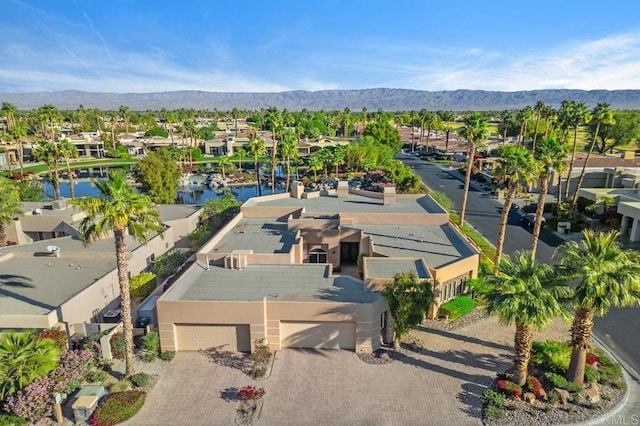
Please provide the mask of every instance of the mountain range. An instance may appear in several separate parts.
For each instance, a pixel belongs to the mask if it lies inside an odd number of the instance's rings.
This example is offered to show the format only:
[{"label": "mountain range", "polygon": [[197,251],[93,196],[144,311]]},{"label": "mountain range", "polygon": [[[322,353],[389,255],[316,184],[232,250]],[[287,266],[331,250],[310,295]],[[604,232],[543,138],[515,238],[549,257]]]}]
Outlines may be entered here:
[{"label": "mountain range", "polygon": [[386,111],[439,110],[465,111],[472,110],[501,110],[520,109],[527,105],[533,106],[539,100],[557,108],[562,100],[571,100],[583,102],[592,107],[599,102],[608,102],[613,109],[640,109],[640,90],[582,90],[560,89],[507,92],[474,90],[424,91],[405,89],[375,88],[354,90],[291,91],[272,93],[182,91],[147,93],[96,93],[70,90],[54,92],[12,93],[0,93],[0,102],[10,102],[21,110],[29,110],[49,104],[63,110],[74,110],[81,105],[85,108],[97,108],[103,110],[116,110],[123,105],[137,111],[188,108],[225,111],[235,108],[247,110],[275,107],[292,111],[306,110],[342,110],[348,107],[353,111],[361,111],[363,107],[371,111],[382,109]]}]

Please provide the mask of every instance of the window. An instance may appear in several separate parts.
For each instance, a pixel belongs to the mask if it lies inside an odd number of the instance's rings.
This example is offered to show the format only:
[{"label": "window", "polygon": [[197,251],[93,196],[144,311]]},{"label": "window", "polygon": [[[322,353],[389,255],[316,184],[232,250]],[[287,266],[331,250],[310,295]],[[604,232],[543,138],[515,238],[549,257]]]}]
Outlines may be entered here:
[{"label": "window", "polygon": [[386,329],[387,323],[387,311],[385,311],[381,313],[380,323],[380,327],[381,331],[384,331]]},{"label": "window", "polygon": [[146,264],[148,269],[152,267],[153,263],[153,262],[155,259],[155,254],[152,254],[146,258]]},{"label": "window", "polygon": [[314,249],[309,252],[309,263],[327,263],[327,254],[325,250],[319,249]]}]

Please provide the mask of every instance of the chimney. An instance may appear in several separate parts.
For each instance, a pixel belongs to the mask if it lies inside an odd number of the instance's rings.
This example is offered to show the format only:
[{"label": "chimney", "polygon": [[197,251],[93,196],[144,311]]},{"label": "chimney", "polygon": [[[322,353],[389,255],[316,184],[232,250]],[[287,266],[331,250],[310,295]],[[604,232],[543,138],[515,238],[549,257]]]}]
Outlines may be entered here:
[{"label": "chimney", "polygon": [[344,180],[340,180],[339,182],[338,180],[337,191],[337,196],[340,198],[347,198],[349,194],[349,188],[348,181]]},{"label": "chimney", "polygon": [[396,200],[396,190],[395,186],[384,186],[383,189],[383,205],[386,205],[395,204]]},{"label": "chimney", "polygon": [[304,191],[304,187],[301,181],[292,181],[291,184],[291,189],[290,196],[293,198],[301,199]]}]

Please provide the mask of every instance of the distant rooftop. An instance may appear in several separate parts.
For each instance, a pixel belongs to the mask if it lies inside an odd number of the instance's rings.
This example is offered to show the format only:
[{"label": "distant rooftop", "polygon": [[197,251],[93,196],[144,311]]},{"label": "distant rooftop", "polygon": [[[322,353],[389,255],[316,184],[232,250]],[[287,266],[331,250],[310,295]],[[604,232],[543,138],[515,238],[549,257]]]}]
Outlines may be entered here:
[{"label": "distant rooftop", "polygon": [[246,202],[244,206],[251,207],[261,206],[270,207],[306,207],[306,212],[329,213],[336,213],[340,212],[355,213],[371,213],[375,212],[386,213],[404,213],[408,214],[419,213],[446,213],[431,197],[426,195],[416,198],[396,198],[395,204],[383,205],[382,199],[376,199],[350,193],[348,197],[344,198],[340,198],[335,195],[326,195],[314,198],[304,199],[298,199],[291,197],[285,197],[269,200],[251,199]]},{"label": "distant rooftop", "polygon": [[271,301],[301,301],[316,302],[320,301],[352,303],[371,303],[381,299],[381,294],[365,291],[363,282],[347,276],[330,276],[330,266],[321,264],[277,265],[249,265],[246,269],[238,270],[213,267],[207,270],[197,263],[190,267],[176,284],[161,298],[168,301],[177,300],[206,301],[261,301],[265,296]]},{"label": "distant rooftop", "polygon": [[202,208],[196,205],[182,204],[160,204],[157,205],[161,218],[163,222],[186,218],[192,215]]}]

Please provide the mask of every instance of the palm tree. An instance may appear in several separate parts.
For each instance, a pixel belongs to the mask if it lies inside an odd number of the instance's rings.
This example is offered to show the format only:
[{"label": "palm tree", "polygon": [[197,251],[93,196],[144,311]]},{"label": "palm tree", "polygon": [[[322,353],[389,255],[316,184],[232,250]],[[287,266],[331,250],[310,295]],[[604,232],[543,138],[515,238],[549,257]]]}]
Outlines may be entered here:
[{"label": "palm tree", "polygon": [[345,165],[346,157],[346,145],[338,145],[333,149],[333,154],[331,158],[332,164],[335,168],[336,179],[338,179],[339,173],[339,166]]},{"label": "palm tree", "polygon": [[591,119],[596,121],[596,128],[594,133],[594,137],[590,146],[581,171],[571,203],[571,211],[574,208],[577,201],[578,195],[586,173],[586,169],[596,143],[601,124],[610,125],[616,124],[613,116],[613,112],[610,108],[609,103],[601,102],[596,105],[591,113]]},{"label": "palm tree", "polygon": [[507,183],[507,189],[499,227],[494,268],[494,273],[498,274],[498,269],[503,250],[508,218],[512,203],[520,182],[523,182],[527,186],[534,183],[539,173],[539,164],[525,147],[519,146],[506,145],[501,147],[499,151],[498,166],[496,169],[496,174],[500,180]]},{"label": "palm tree", "polygon": [[267,118],[271,128],[273,137],[271,161],[271,188],[272,194],[275,194],[275,186],[277,163],[277,132],[282,129],[283,125],[283,118],[282,114],[279,110],[275,108],[270,109],[267,115]]},{"label": "palm tree", "polygon": [[121,105],[119,108],[119,114],[123,119],[124,124],[125,128],[125,133],[129,133],[129,128],[130,108],[127,106]]},{"label": "palm tree", "polygon": [[218,165],[221,169],[222,173],[222,178],[225,179],[226,177],[225,166],[229,165],[230,164],[230,160],[228,157],[224,156],[225,157],[221,157],[218,161]]},{"label": "palm tree", "polygon": [[284,133],[283,138],[281,152],[286,161],[286,190],[289,190],[291,175],[291,161],[296,159],[298,156],[297,137],[294,131],[288,130]]},{"label": "palm tree", "polygon": [[508,325],[515,324],[514,353],[514,372],[513,381],[517,384],[522,386],[526,381],[532,345],[533,330],[543,330],[553,319],[559,316],[568,317],[568,312],[561,302],[573,295],[572,289],[560,281],[553,279],[554,270],[550,265],[537,263],[531,252],[525,251],[518,251],[514,254],[513,259],[506,255],[500,262],[497,275],[485,275],[483,285],[476,290],[486,303],[487,315],[496,315],[501,324]]},{"label": "palm tree", "polygon": [[124,171],[120,170],[109,171],[108,180],[97,180],[93,182],[100,192],[100,197],[84,197],[70,201],[86,212],[87,216],[80,224],[80,232],[85,246],[108,235],[112,232],[114,237],[118,279],[120,290],[125,348],[126,376],[130,377],[134,373],[133,354],[133,329],[131,311],[127,245],[127,238],[130,237],[143,243],[147,242],[149,236],[162,232],[163,228],[160,216],[155,205],[147,195],[139,194],[127,181]]},{"label": "palm tree", "polygon": [[533,117],[534,113],[533,109],[529,106],[525,106],[523,109],[518,112],[517,117],[521,124],[520,127],[520,131],[518,144],[521,145],[523,144],[525,139],[528,121]]},{"label": "palm tree", "polygon": [[583,231],[584,239],[579,242],[566,242],[558,248],[553,256],[559,260],[559,272],[569,281],[577,280],[573,302],[575,314],[571,329],[571,339],[572,353],[567,378],[574,383],[583,384],[587,351],[595,316],[605,316],[611,307],[632,306],[640,306],[640,265],[637,252],[622,249],[616,239],[620,234],[616,231],[602,233],[589,230]]},{"label": "palm tree", "polygon": [[6,225],[11,224],[15,217],[23,214],[18,186],[15,181],[0,176],[0,193],[3,197],[0,197],[0,247],[5,246],[7,240]]},{"label": "palm tree", "polygon": [[448,152],[449,140],[450,133],[453,129],[450,123],[455,120],[456,116],[452,111],[443,111],[439,113],[441,119],[445,124],[444,129],[446,132],[445,149],[445,153]]},{"label": "palm tree", "polygon": [[477,112],[472,113],[464,119],[464,126],[458,130],[458,134],[467,140],[468,147],[467,156],[466,173],[460,217],[460,226],[464,225],[464,219],[471,177],[471,173],[474,161],[475,150],[477,144],[485,140],[488,136],[488,130],[486,118],[481,114]]},{"label": "palm tree", "polygon": [[235,124],[235,136],[237,139],[238,135],[238,119],[242,117],[242,115],[241,111],[236,108],[233,108],[231,112],[231,115],[234,120]]},{"label": "palm tree", "polygon": [[60,357],[60,352],[55,342],[50,339],[42,339],[32,331],[30,332],[10,332],[3,334],[0,340],[0,400],[2,400],[27,386],[37,379],[45,376],[57,367]]},{"label": "palm tree", "polygon": [[[58,109],[52,105],[48,104],[38,109],[38,116],[41,121],[45,131],[44,133],[49,136],[49,140],[53,142],[55,134],[54,131],[54,124],[63,117],[62,116]],[[49,129],[49,131],[46,130]]]},{"label": "palm tree", "polygon": [[569,123],[574,129],[574,133],[572,153],[567,175],[564,197],[565,200],[568,199],[570,187],[571,175],[577,150],[577,136],[578,128],[581,123],[588,123],[590,120],[590,113],[584,102],[574,103],[569,112],[569,118],[568,116]]},{"label": "palm tree", "polygon": [[236,155],[238,158],[238,171],[241,172],[242,172],[242,161],[246,156],[247,158],[247,151],[243,148],[239,148],[235,150]]},{"label": "palm tree", "polygon": [[10,132],[16,144],[18,152],[18,158],[20,167],[21,177],[24,173],[24,153],[22,139],[24,137],[27,135],[27,128],[23,122],[17,122],[11,127]]},{"label": "palm tree", "polygon": [[7,129],[10,131],[15,124],[15,117],[17,113],[16,107],[12,104],[8,102],[3,102],[0,109],[0,113],[6,118],[7,124]]},{"label": "palm tree", "polygon": [[367,123],[367,113],[368,111],[366,107],[363,107],[362,110],[362,123],[363,125],[362,132],[363,134],[366,129]]},{"label": "palm tree", "polygon": [[317,182],[317,171],[322,169],[324,165],[323,159],[322,159],[321,155],[318,155],[319,151],[314,154],[314,155],[310,157],[308,161],[309,169],[313,171],[314,175],[314,182]]},{"label": "palm tree", "polygon": [[344,124],[343,133],[343,137],[346,138],[349,136],[349,128],[351,120],[351,111],[349,107],[345,107],[344,111],[343,112],[343,126]]},{"label": "palm tree", "polygon": [[540,164],[539,172],[540,186],[540,190],[537,203],[536,214],[532,235],[531,251],[535,257],[537,249],[538,240],[542,226],[542,219],[544,211],[544,205],[553,174],[552,170],[561,175],[566,168],[566,158],[567,152],[565,145],[555,139],[544,137],[536,146],[534,156]]},{"label": "palm tree", "polygon": [[532,146],[532,152],[535,152],[535,146],[537,141],[538,131],[539,122],[543,115],[547,107],[543,101],[539,100],[535,105],[534,107],[535,117],[536,117],[535,124],[535,128]]},{"label": "palm tree", "polygon": [[265,140],[253,134],[249,140],[248,147],[249,152],[253,155],[254,161],[254,167],[258,188],[259,196],[262,196],[262,192],[260,179],[258,161],[260,156],[264,154],[265,148]]},{"label": "palm tree", "polygon": [[65,159],[67,173],[67,177],[69,182],[70,194],[71,199],[75,199],[75,188],[73,176],[70,165],[70,158],[78,158],[79,154],[76,146],[70,143],[69,139],[62,139],[57,145],[61,156]]},{"label": "palm tree", "polygon": [[34,158],[39,161],[43,161],[47,166],[52,180],[52,184],[54,192],[54,197],[57,201],[60,197],[59,168],[58,163],[61,157],[61,154],[57,144],[47,141],[40,141],[38,146],[33,153]]}]

